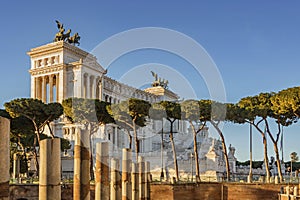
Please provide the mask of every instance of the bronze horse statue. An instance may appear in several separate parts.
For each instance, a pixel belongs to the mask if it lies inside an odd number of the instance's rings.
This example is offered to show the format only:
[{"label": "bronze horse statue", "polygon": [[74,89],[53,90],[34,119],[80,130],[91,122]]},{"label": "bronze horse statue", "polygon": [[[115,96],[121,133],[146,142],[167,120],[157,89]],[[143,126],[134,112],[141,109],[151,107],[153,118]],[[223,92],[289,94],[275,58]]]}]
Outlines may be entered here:
[{"label": "bronze horse statue", "polygon": [[71,44],[78,44],[79,46],[80,42],[79,44],[80,37],[78,33],[76,33],[72,36],[70,36],[71,32],[71,29],[67,29],[69,30],[65,33],[64,34],[65,30],[63,24],[62,24],[57,20],[56,19],[57,28],[59,29],[58,33],[56,33],[54,40],[54,42],[61,41],[65,41]]},{"label": "bronze horse statue", "polygon": [[78,33],[75,33],[73,36],[69,37],[68,36],[67,42],[71,44],[75,44],[73,45],[77,44],[80,45],[79,41],[80,39],[80,37]]}]

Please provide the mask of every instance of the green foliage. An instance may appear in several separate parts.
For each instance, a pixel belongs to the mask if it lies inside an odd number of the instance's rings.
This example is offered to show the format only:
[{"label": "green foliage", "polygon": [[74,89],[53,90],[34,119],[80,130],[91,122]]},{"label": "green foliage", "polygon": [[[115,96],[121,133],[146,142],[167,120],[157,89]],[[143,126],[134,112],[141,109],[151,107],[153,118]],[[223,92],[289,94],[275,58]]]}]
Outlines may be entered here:
[{"label": "green foliage", "polygon": [[12,118],[14,118],[22,116],[27,118],[33,122],[37,125],[37,127],[41,128],[46,125],[45,124],[45,123],[50,122],[57,119],[62,115],[63,111],[63,110],[62,106],[58,103],[54,103],[44,104],[41,100],[29,98],[23,98],[19,99],[15,99],[9,102],[4,104],[6,110]]},{"label": "green foliage", "polygon": [[[262,168],[263,162],[264,161],[252,161],[252,166],[254,169],[261,168]],[[239,166],[249,166],[250,165],[250,161],[248,160],[249,161],[242,162],[236,161],[236,165]]]},{"label": "green foliage", "polygon": [[149,111],[149,115],[150,119],[157,120],[162,120],[162,119],[167,117],[166,112],[163,106],[159,103],[156,103],[152,104],[152,105]]},{"label": "green foliage", "polygon": [[61,151],[63,152],[63,151],[71,148],[71,144],[69,140],[62,138],[60,138]]},{"label": "green foliage", "polygon": [[128,102],[129,109],[129,113],[132,118],[139,117],[145,117],[149,115],[149,110],[151,106],[152,105],[148,102],[143,100],[132,98],[130,98]]},{"label": "green foliage", "polygon": [[182,119],[181,118],[181,108],[180,104],[176,102],[166,101],[161,101],[160,104],[164,109],[166,113],[166,116],[169,121],[172,120]]},{"label": "green foliage", "polygon": [[149,103],[143,100],[137,99],[132,98],[127,101],[123,101],[118,104],[115,104],[111,105],[111,110],[110,108],[109,112],[113,117],[115,120],[117,124],[126,129],[130,128],[132,131],[133,127],[132,121],[133,122],[140,127],[144,127],[146,124],[146,118],[149,114],[149,110],[151,106]]},{"label": "green foliage", "polygon": [[10,117],[9,113],[4,110],[0,109],[0,116],[10,119],[11,123],[10,124],[10,141],[13,143],[17,144],[23,148],[31,148],[33,144],[34,134],[35,129],[31,121],[27,118],[23,116],[12,118]]},{"label": "green foliage", "polygon": [[210,100],[201,100],[199,101],[200,117],[200,121],[204,122],[206,121],[210,121],[211,119],[212,105],[212,101]]},{"label": "green foliage", "polygon": [[293,122],[297,122],[300,116],[300,87],[293,87],[295,88],[290,88],[283,90],[279,92],[271,98],[272,107],[271,107],[274,113],[278,116],[280,116],[279,120],[281,124],[285,125],[286,126],[292,124]]},{"label": "green foliage", "polygon": [[199,101],[193,100],[186,100],[180,104],[181,106],[181,110],[182,114],[181,116],[183,120],[194,121],[194,122],[199,121],[200,117],[200,110]]},{"label": "green foliage", "polygon": [[238,104],[240,108],[242,108],[251,113],[252,115],[260,117],[264,119],[265,119],[268,117],[272,117],[273,115],[273,113],[271,109],[272,104],[271,103],[271,97],[275,94],[273,93],[259,93],[261,94],[251,97],[246,97],[241,99]]},{"label": "green foliage", "polygon": [[113,123],[114,121],[113,117],[108,112],[110,104],[106,102],[101,101],[97,99],[72,98],[68,98],[62,102],[63,109],[65,114],[72,122],[77,123],[87,124],[92,123],[96,123],[100,125],[103,124]]},{"label": "green foliage", "polygon": [[253,112],[247,110],[247,109],[239,107],[237,104],[232,104],[228,103],[227,106],[227,111],[226,115],[227,120],[232,122],[235,123],[241,124],[245,123],[248,119],[248,121],[253,121],[255,116],[254,117]]}]

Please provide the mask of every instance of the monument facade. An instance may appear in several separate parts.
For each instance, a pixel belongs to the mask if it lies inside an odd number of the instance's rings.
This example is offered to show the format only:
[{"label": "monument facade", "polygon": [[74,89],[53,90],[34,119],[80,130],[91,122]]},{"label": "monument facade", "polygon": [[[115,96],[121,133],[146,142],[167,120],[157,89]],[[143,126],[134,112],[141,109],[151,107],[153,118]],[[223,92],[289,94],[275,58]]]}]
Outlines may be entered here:
[{"label": "monument facade", "polygon": [[[29,71],[31,75],[31,97],[39,99],[46,103],[55,102],[61,102],[65,99],[74,97],[81,98],[99,99],[114,104],[132,98],[142,99],[151,103],[158,102],[162,100],[175,101],[179,101],[179,96],[168,89],[168,81],[160,78],[156,73],[152,72],[152,74],[155,79],[151,87],[144,90],[138,89],[119,82],[107,76],[107,71],[97,61],[96,57],[81,49],[63,40],[60,40],[38,47],[31,49],[28,53],[31,63],[31,67]],[[161,134],[163,134],[165,146],[168,147],[168,136],[166,132],[169,128],[168,122],[154,121],[150,121],[147,126],[139,129],[138,133],[140,140],[139,147],[141,153],[151,160],[151,169],[160,169],[162,161],[164,166],[173,166],[170,157],[171,148],[165,148],[163,154],[165,158],[161,158]],[[222,150],[221,142],[208,136],[208,129],[204,129],[198,136],[200,167],[202,175],[222,176],[225,169],[225,165]],[[124,132],[115,125],[111,124],[99,128],[98,132],[92,136],[92,146],[91,151],[95,153],[96,142],[101,141],[109,141],[111,144],[111,152],[117,154],[123,148],[128,146],[128,140]],[[185,121],[180,121],[175,128],[175,142],[178,152],[179,169],[183,172],[192,170],[188,164],[190,160],[188,148],[192,145],[191,137],[192,133],[188,125]],[[52,124],[55,135],[70,140],[74,147],[75,134],[77,130],[83,128],[80,124],[73,124],[62,117]],[[67,163],[65,167],[65,171],[72,171],[72,163],[69,158],[73,156],[72,149],[65,154]]]}]

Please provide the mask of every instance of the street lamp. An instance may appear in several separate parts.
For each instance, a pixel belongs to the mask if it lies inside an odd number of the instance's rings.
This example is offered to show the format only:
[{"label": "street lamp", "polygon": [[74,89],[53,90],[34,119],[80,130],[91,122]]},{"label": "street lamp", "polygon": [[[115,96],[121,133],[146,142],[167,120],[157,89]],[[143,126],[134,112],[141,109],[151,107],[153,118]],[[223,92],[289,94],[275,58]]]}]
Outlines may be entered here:
[{"label": "street lamp", "polygon": [[162,120],[162,124],[161,139],[161,171],[160,180],[161,182],[164,178],[164,175],[163,166],[164,168],[163,163],[163,150],[164,146],[163,141],[163,118]]}]

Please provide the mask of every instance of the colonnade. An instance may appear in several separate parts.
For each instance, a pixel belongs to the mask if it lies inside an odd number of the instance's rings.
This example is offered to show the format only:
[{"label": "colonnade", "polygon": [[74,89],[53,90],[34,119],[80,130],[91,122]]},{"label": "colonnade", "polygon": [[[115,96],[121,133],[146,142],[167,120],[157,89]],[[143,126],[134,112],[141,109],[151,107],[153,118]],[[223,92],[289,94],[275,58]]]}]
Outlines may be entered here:
[{"label": "colonnade", "polygon": [[83,77],[83,96],[84,98],[88,98],[95,99],[95,98],[100,99],[100,94],[102,93],[101,88],[102,90],[101,84],[100,77],[96,77],[92,75],[85,73]]},{"label": "colonnade", "polygon": [[52,102],[56,101],[57,103],[59,100],[59,74],[57,73],[58,74],[53,74],[42,76],[36,77],[35,80],[35,93],[34,97],[41,100],[46,103]]}]

